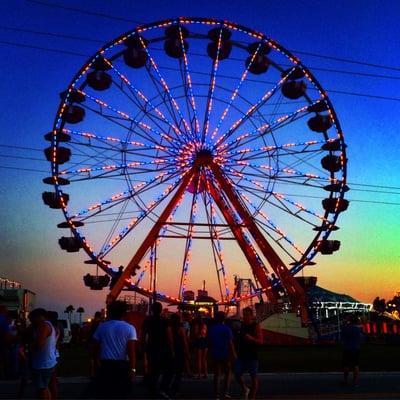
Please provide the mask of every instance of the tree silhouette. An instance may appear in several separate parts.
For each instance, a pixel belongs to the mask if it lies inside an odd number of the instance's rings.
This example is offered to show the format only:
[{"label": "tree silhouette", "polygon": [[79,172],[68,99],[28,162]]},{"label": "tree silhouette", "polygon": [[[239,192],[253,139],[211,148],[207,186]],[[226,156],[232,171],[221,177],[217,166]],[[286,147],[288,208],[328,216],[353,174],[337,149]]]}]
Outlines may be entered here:
[{"label": "tree silhouette", "polygon": [[68,318],[71,324],[71,320],[72,314],[73,313],[75,309],[72,305],[68,305],[64,311],[68,316]]},{"label": "tree silhouette", "polygon": [[379,314],[383,314],[386,310],[386,303],[385,299],[381,299],[378,297],[376,297],[373,302],[373,309]]},{"label": "tree silhouette", "polygon": [[85,311],[83,307],[79,307],[76,312],[79,314],[79,325],[82,325],[82,315]]},{"label": "tree silhouette", "polygon": [[386,310],[390,313],[394,315],[399,315],[400,311],[400,293],[397,293],[392,299],[387,302],[386,306]]}]

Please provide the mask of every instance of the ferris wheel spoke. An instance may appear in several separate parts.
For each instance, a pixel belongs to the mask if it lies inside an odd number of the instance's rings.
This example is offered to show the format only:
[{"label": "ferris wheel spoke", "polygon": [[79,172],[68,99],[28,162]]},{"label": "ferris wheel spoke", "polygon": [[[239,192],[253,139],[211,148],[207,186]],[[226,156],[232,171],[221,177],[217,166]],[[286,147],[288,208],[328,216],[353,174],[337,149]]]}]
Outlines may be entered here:
[{"label": "ferris wheel spoke", "polygon": [[331,183],[332,181],[328,179],[322,180],[315,180],[311,181],[308,179],[303,179],[297,180],[297,178],[291,177],[290,176],[280,177],[279,177],[274,176],[270,178],[272,179],[276,182],[281,185],[298,186],[307,187],[315,189],[323,189],[324,187],[327,183]]},{"label": "ferris wheel spoke", "polygon": [[[233,91],[228,104],[221,115],[217,124],[211,135],[211,140],[213,141],[218,132],[230,109],[233,103],[236,98],[243,83],[245,81],[251,67],[262,45],[261,41],[252,55],[248,64],[246,68],[243,72],[239,81],[234,91]],[[215,145],[219,144],[219,140],[217,140]]]},{"label": "ferris wheel spoke", "polygon": [[[84,163],[89,160],[93,157],[95,157],[99,160],[110,160],[111,158],[109,155],[107,158],[106,154],[118,154],[119,156],[123,153],[123,149],[116,146],[110,146],[107,144],[103,145],[101,141],[98,144],[81,142],[80,141],[70,140],[70,144],[72,148],[74,146],[76,151],[78,148],[78,152],[74,152],[74,158],[77,157],[89,157],[81,162]],[[91,151],[93,155],[89,156],[88,153],[83,154],[81,150]]]},{"label": "ferris wheel spoke", "polygon": [[210,119],[213,103],[214,92],[216,87],[216,79],[219,63],[219,56],[222,44],[222,36],[223,28],[221,25],[218,40],[216,56],[212,68],[212,73],[210,79],[209,87],[207,96],[206,109],[205,116],[203,124],[203,128],[201,142],[203,145],[207,137],[209,131]]},{"label": "ferris wheel spoke", "polygon": [[189,102],[193,111],[194,116],[195,128],[195,136],[197,140],[201,139],[198,137],[200,129],[199,121],[194,94],[193,93],[192,81],[191,74],[189,69],[189,65],[186,47],[185,46],[183,34],[181,26],[179,26],[179,37],[181,45],[182,51],[182,55],[184,63],[184,67],[186,78],[185,86],[187,86],[189,92],[190,100]]},{"label": "ferris wheel spoke", "polygon": [[[70,142],[77,145],[85,146],[93,146],[99,148],[106,149],[106,148],[100,146],[108,146],[107,149],[111,150],[120,151],[123,143],[120,139],[113,137],[102,136],[96,135],[92,133],[86,132],[82,132],[63,128],[62,132],[68,134],[71,138]],[[146,146],[138,141],[137,146],[141,145]],[[98,145],[94,145],[93,142],[98,143]]]},{"label": "ferris wheel spoke", "polygon": [[[158,78],[154,76],[153,77],[153,73],[151,69],[147,68],[148,73],[151,81],[157,92],[158,98],[160,98],[161,102],[164,106],[173,120],[175,126],[179,127],[179,142],[185,144],[189,144],[193,139],[189,133],[188,133],[183,125],[182,120],[179,120],[176,115],[172,104],[167,93],[160,83]],[[183,95],[178,98],[184,97]]]},{"label": "ferris wheel spoke", "polygon": [[[212,198],[208,191],[206,191],[204,197],[205,208],[209,225],[209,231],[212,245],[214,260],[217,256],[219,262],[220,268],[218,268],[217,262],[216,264],[218,281],[220,289],[221,295],[221,300],[224,301],[224,300],[228,301],[230,297],[230,292],[229,287],[226,276],[226,268],[224,262],[224,257],[222,248],[222,244],[219,238],[219,234],[216,225],[217,223],[215,206]],[[221,272],[224,285],[225,292],[225,296],[223,296],[222,291],[221,280],[220,276]],[[206,199],[208,202],[210,207],[209,211],[207,206]]]},{"label": "ferris wheel spoke", "polygon": [[[116,117],[112,115],[108,115],[98,110],[91,108],[86,105],[85,108],[91,111],[99,116],[116,125],[126,130],[130,134],[134,134],[143,139],[157,146],[162,144],[158,141],[145,130],[143,126],[139,126],[134,122],[130,122],[129,127],[120,121],[127,122],[127,119],[120,117]],[[158,136],[167,140],[170,144],[174,140],[167,135],[167,134],[163,133]],[[138,127],[140,130],[134,130],[135,127]]]},{"label": "ferris wheel spoke", "polygon": [[130,99],[135,106],[140,110],[143,115],[142,121],[146,117],[151,123],[154,128],[161,132],[167,132],[170,139],[168,142],[170,146],[175,149],[175,150],[179,148],[181,142],[181,138],[175,132],[180,130],[172,123],[168,124],[168,121],[167,124],[168,128],[166,130],[163,124],[167,121],[158,116],[151,113],[149,111],[138,99],[132,99],[120,86],[116,84],[118,88],[126,97]]},{"label": "ferris wheel spoke", "polygon": [[174,183],[169,185],[162,193],[162,194],[156,197],[156,199],[147,204],[145,208],[138,217],[133,218],[127,226],[116,236],[112,240],[111,239],[107,245],[103,246],[98,255],[103,257],[107,254],[119,243],[142,221],[147,217],[149,213],[153,211],[164,199],[168,197],[168,196],[174,189],[178,187],[182,180],[183,174]]},{"label": "ferris wheel spoke", "polygon": [[220,293],[221,301],[225,301],[224,300],[228,301],[228,297],[226,295],[224,296],[222,287],[221,276],[221,269],[223,268],[223,264],[221,264],[221,259],[219,254],[218,253],[218,249],[213,236],[213,232],[210,228],[209,232],[210,236],[212,255],[213,255],[214,265],[216,270],[218,285],[219,291]]},{"label": "ferris wheel spoke", "polygon": [[283,212],[288,214],[296,219],[305,223],[314,228],[318,226],[318,224],[312,222],[302,216],[298,213],[292,211],[281,199],[277,198],[275,202],[270,200],[270,196],[265,197],[265,192],[259,189],[252,187],[240,186],[249,192],[255,197],[259,199],[264,202],[266,202],[271,206],[280,210]]},{"label": "ferris wheel spoke", "polygon": [[134,284],[135,286],[139,286],[145,275],[145,274],[149,268],[151,264],[151,260],[149,259],[148,259],[145,264],[145,265],[142,269],[139,275]]},{"label": "ferris wheel spoke", "polygon": [[[109,60],[105,60],[125,84],[128,88],[131,93],[134,94],[137,99],[140,99],[145,102],[146,105],[149,106],[150,110],[155,112],[157,117],[158,118],[170,126],[176,135],[176,138],[179,139],[180,131],[178,127],[169,120],[166,117],[149,99],[146,95],[131,83],[126,76],[121,73]],[[148,113],[148,110],[141,108],[146,113]]]},{"label": "ferris wheel spoke", "polygon": [[[327,179],[327,177],[323,177],[312,173],[304,173],[304,172],[289,168],[277,169],[265,164],[260,165],[252,163],[245,161],[238,161],[235,165],[240,166],[250,167],[252,170],[258,173],[253,175],[261,177],[269,180],[277,178],[282,177],[277,174],[284,173],[282,174],[293,176],[297,178],[318,179]],[[236,171],[236,169],[231,169],[232,174],[239,176],[239,177],[244,176],[243,172]],[[264,174],[267,170],[270,174],[268,175]],[[246,173],[246,175],[251,175],[251,173]]]},{"label": "ferris wheel spoke", "polygon": [[[166,168],[174,165],[174,159],[159,159],[151,161],[141,162],[134,161],[122,164],[115,164],[103,165],[98,167],[88,168],[82,168],[75,170],[66,169],[59,172],[59,175],[69,175],[86,174],[91,173],[95,171],[112,171],[124,169],[136,169],[140,170],[142,168],[136,168],[138,167],[152,165],[157,166],[161,165]],[[145,169],[146,171],[150,170]]]},{"label": "ferris wheel spoke", "polygon": [[[302,212],[306,213],[313,216],[317,218],[323,222],[329,222],[324,216],[314,212],[314,211],[308,209],[300,203],[293,200],[286,196],[281,193],[269,190],[263,185],[259,182],[252,179],[246,178],[248,177],[242,176],[243,180],[252,183],[260,191],[265,195],[267,193],[273,196],[278,202],[282,204],[287,212],[292,215],[297,215]],[[293,213],[290,209],[286,204],[289,204],[297,209],[297,213]],[[275,204],[270,201],[270,196],[262,199],[267,201],[271,204]]]},{"label": "ferris wheel spoke", "polygon": [[115,214],[117,214],[116,217],[113,218],[111,229],[109,231],[107,237],[106,235],[105,243],[107,243],[114,234],[120,222],[123,217],[125,211],[128,204],[128,201],[125,200],[122,204],[122,206],[118,212]]},{"label": "ferris wheel spoke", "polygon": [[116,193],[106,199],[92,204],[86,208],[75,214],[70,218],[75,219],[84,216],[93,211],[100,211],[100,212],[104,211],[104,206],[111,204],[122,199],[126,199],[130,198],[135,195],[137,191],[148,185],[160,180],[161,183],[169,179],[167,177],[167,172],[164,172],[151,179],[147,181],[143,181],[135,185],[131,189],[122,192]]},{"label": "ferris wheel spoke", "polygon": [[291,215],[297,215],[302,212],[310,215],[316,217],[320,221],[323,223],[329,223],[330,221],[326,219],[323,215],[317,213],[307,208],[300,203],[286,196],[281,193],[276,192],[272,192],[272,195],[281,202],[283,201],[295,207],[298,211]]},{"label": "ferris wheel spoke", "polygon": [[[90,100],[95,103],[100,107],[100,112],[94,109],[84,105],[84,107],[94,112],[102,117],[107,119],[112,122],[116,123],[118,125],[123,127],[129,131],[132,131],[132,128],[125,125],[117,122],[116,119],[119,120],[126,121],[138,127],[143,133],[141,136],[136,130],[134,133],[157,145],[160,143],[152,136],[148,133],[150,132],[158,137],[164,137],[161,132],[153,128],[149,125],[143,122],[129,116],[127,113],[123,112],[101,100],[84,92],[81,90],[78,92],[83,95]],[[117,116],[107,115],[102,112],[103,109],[106,109],[118,115]]]},{"label": "ferris wheel spoke", "polygon": [[[223,160],[223,163],[234,165],[236,162],[244,164],[245,163],[258,163],[263,162],[274,159],[277,160],[279,159],[279,164],[282,159],[282,163],[286,167],[290,167],[290,164],[286,165],[283,161],[284,159],[289,160],[285,162],[290,163],[290,158],[296,157],[295,163],[300,162],[301,158],[298,157],[298,156],[319,155],[323,153],[320,149],[299,149],[296,151],[287,150],[281,151],[278,150],[274,151],[260,151],[252,153],[251,152],[241,153],[237,153],[232,156],[228,154],[224,157],[220,157],[219,159]],[[315,165],[311,167],[316,168]],[[225,161],[228,159],[230,161]],[[310,164],[307,165],[311,166]]]},{"label": "ferris wheel spoke", "polygon": [[81,222],[89,223],[97,223],[98,221],[96,218],[99,216],[103,217],[106,216],[108,217],[116,215],[115,213],[110,213],[109,211],[127,200],[132,196],[126,195],[117,199],[108,201],[107,203],[98,206],[98,204],[94,205],[94,208],[90,209],[82,210],[76,214],[70,217],[73,221],[77,220]]},{"label": "ferris wheel spoke", "polygon": [[188,281],[188,274],[191,258],[192,251],[191,250],[193,242],[194,226],[196,222],[197,212],[197,199],[199,190],[200,182],[201,182],[198,176],[194,180],[194,190],[192,198],[190,213],[188,229],[187,229],[185,246],[180,283],[179,288],[178,297],[183,299],[183,295],[186,290],[186,288]]},{"label": "ferris wheel spoke", "polygon": [[[238,137],[226,143],[221,144],[217,149],[229,149],[236,148],[239,146],[243,146],[247,145],[252,142],[261,138],[266,135],[269,135],[279,129],[285,126],[285,122],[287,124],[292,123],[305,116],[309,114],[308,108],[309,106],[308,104],[305,106],[303,106],[291,113],[283,115],[271,122],[268,122],[264,124],[252,131],[240,134]],[[311,104],[312,105],[317,104],[317,101]]]},{"label": "ferris wheel spoke", "polygon": [[[290,158],[290,156],[297,157],[303,155],[307,156],[313,154],[313,155],[322,154],[323,150],[319,147],[317,148],[313,148],[308,143],[300,147],[301,144],[298,145],[298,148],[294,149],[294,143],[289,146],[285,147],[285,145],[281,146],[266,146],[260,147],[256,149],[246,148],[236,151],[228,152],[221,155],[221,158],[225,157],[225,159],[232,160],[232,162],[237,160],[246,162],[250,162],[260,160],[266,160],[275,157],[280,157]],[[314,141],[313,144],[320,143],[325,143],[325,141]]]},{"label": "ferris wheel spoke", "polygon": [[[293,150],[289,150],[285,149],[267,153],[267,157],[279,157],[279,160],[283,162],[284,159],[296,158],[297,159],[296,163],[301,160],[300,156],[304,156],[312,158],[319,155],[323,154],[323,150],[319,148],[314,149],[310,149],[302,148],[304,149]],[[264,159],[266,158],[266,154],[260,154],[250,155],[247,157],[243,157],[242,160],[245,161],[249,160],[250,161]],[[312,167],[316,169],[315,165],[307,164]],[[291,167],[290,163],[287,167]],[[285,166],[286,168],[286,163]]]},{"label": "ferris wheel spoke", "polygon": [[70,166],[70,169],[75,167],[79,165],[86,164],[90,163],[90,166],[95,166],[108,160],[112,160],[116,154],[119,156],[120,151],[114,148],[105,148],[101,146],[94,146],[91,148],[82,144],[83,143],[73,141],[69,141],[69,145],[73,152],[75,162],[71,161],[69,162]]},{"label": "ferris wheel spoke", "polygon": [[296,152],[295,147],[303,147],[299,150],[297,152],[301,153],[311,146],[316,145],[327,143],[325,140],[314,140],[312,141],[301,142],[293,143],[285,143],[285,144],[256,147],[249,147],[238,150],[226,150],[221,152],[221,155],[225,155],[231,158],[235,158],[235,156],[243,156],[243,160],[247,159],[245,156],[249,155],[249,158],[261,156],[266,157],[265,151],[269,155],[272,153],[279,151],[292,151]]},{"label": "ferris wheel spoke", "polygon": [[190,137],[191,133],[191,129],[187,122],[183,116],[181,111],[177,102],[173,96],[169,87],[163,76],[160,71],[158,66],[154,59],[151,55],[146,45],[141,37],[139,37],[143,50],[145,51],[149,59],[151,66],[156,73],[158,77],[159,82],[166,93],[172,107],[177,113],[180,121],[183,125],[187,135]]},{"label": "ferris wheel spoke", "polygon": [[226,140],[245,122],[257,111],[270,99],[287,79],[294,68],[293,68],[283,76],[274,87],[267,92],[253,105],[237,120],[232,124],[228,131],[219,137],[216,141],[214,145],[218,147],[220,145]]},{"label": "ferris wheel spoke", "polygon": [[281,240],[283,238],[275,239],[271,233],[271,227],[263,221],[261,221],[255,218],[257,225],[261,230],[263,232],[286,254],[290,259],[293,262],[297,261],[297,257],[294,257],[292,253],[287,249],[285,247],[282,243]]},{"label": "ferris wheel spoke", "polygon": [[300,165],[304,165],[308,167],[311,167],[326,176],[327,175],[327,171],[322,169],[321,167],[311,163],[310,160],[320,155],[325,151],[321,150],[320,151],[308,153],[305,157],[301,157],[301,158],[296,154],[292,154],[292,158],[296,159],[292,163],[288,163],[288,161],[285,162],[285,160],[281,159],[282,164],[286,165],[287,168],[294,168]]},{"label": "ferris wheel spoke", "polygon": [[[254,204],[248,196],[242,193],[241,196],[250,206],[253,210],[255,214],[252,214],[256,216],[258,215],[262,217],[266,222],[266,227],[274,232],[282,239],[289,243],[293,249],[303,256],[304,250],[291,239],[285,233],[282,228],[281,228],[275,223],[272,220],[266,213]],[[277,242],[274,238],[273,241]]]},{"label": "ferris wheel spoke", "polygon": [[[221,186],[216,187],[210,184],[209,186],[210,194],[214,199],[220,210],[223,214],[226,221],[231,226],[231,231],[237,240],[238,243],[250,264],[255,280],[261,283],[266,290],[270,292],[270,286],[271,284],[269,276],[269,272],[265,264],[256,251],[248,234],[244,230],[236,225],[243,225],[243,219],[239,216],[238,211],[232,209],[228,204],[228,200]],[[240,206],[244,211],[246,207],[244,204]],[[217,170],[213,167],[213,175]],[[237,189],[230,188],[235,193]],[[242,204],[241,200],[238,204]],[[271,292],[270,296],[274,296]]]},{"label": "ferris wheel spoke", "polygon": [[94,155],[93,152],[89,153],[87,148],[84,149],[77,145],[73,142],[70,142],[70,147],[74,153],[74,162],[70,161],[69,164],[68,170],[71,170],[75,168],[84,164],[88,165],[91,167],[96,167],[113,158],[109,153],[108,148],[107,150],[97,151]]},{"label": "ferris wheel spoke", "polygon": [[158,183],[157,179],[152,179],[147,185],[143,185],[141,188],[137,189],[134,197],[131,198],[135,199],[137,195],[141,195],[153,189],[158,186],[163,185],[169,185],[169,183],[172,179],[176,179],[176,177],[182,172],[178,170],[173,170],[167,175],[163,176],[161,181],[159,182]]}]

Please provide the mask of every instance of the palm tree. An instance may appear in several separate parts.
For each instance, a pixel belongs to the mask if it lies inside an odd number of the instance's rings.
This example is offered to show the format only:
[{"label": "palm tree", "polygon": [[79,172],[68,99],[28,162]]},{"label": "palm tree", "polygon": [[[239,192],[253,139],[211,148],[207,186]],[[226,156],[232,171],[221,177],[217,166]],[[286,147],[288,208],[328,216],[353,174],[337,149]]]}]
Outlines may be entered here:
[{"label": "palm tree", "polygon": [[82,323],[82,313],[86,312],[85,311],[83,307],[79,307],[76,312],[79,313],[79,324],[81,327]]},{"label": "palm tree", "polygon": [[72,305],[68,305],[64,311],[64,313],[68,314],[68,318],[71,324],[71,320],[72,314],[75,309]]}]

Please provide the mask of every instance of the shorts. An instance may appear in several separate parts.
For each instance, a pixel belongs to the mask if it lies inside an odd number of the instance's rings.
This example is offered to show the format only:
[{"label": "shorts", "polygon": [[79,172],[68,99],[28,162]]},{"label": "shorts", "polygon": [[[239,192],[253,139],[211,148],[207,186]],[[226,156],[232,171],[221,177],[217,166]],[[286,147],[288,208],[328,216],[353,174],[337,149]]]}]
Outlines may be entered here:
[{"label": "shorts", "polygon": [[258,372],[258,360],[250,359],[251,360],[246,360],[238,358],[235,362],[234,368],[234,372],[236,376],[242,376],[245,372],[249,373],[251,377],[256,377]]},{"label": "shorts", "polygon": [[37,391],[38,390],[44,389],[48,388],[52,375],[54,368],[49,368],[47,369],[32,369],[32,380]]},{"label": "shorts", "polygon": [[343,354],[343,366],[353,368],[359,365],[359,353],[360,353],[359,349],[344,349]]},{"label": "shorts", "polygon": [[95,380],[97,393],[94,397],[98,398],[117,399],[121,399],[130,398],[132,387],[132,383],[130,377],[130,366],[128,361],[124,360],[101,360],[99,369]]}]

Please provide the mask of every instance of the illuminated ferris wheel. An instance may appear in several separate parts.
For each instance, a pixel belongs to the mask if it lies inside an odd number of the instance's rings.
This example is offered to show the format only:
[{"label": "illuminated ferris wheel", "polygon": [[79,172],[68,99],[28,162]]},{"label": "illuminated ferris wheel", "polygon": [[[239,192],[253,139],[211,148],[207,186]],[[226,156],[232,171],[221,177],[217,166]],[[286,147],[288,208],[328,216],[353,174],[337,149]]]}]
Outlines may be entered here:
[{"label": "illuminated ferris wheel", "polygon": [[[272,302],[285,292],[298,305],[304,304],[304,293],[294,275],[311,264],[316,253],[330,254],[339,249],[340,241],[327,238],[337,229],[336,222],[339,214],[347,209],[346,190],[346,147],[338,119],[326,92],[300,60],[273,40],[258,32],[227,21],[201,18],[180,18],[139,26],[102,47],[77,73],[62,96],[53,128],[45,137],[51,144],[44,152],[51,163],[51,176],[43,180],[56,190],[42,193],[45,205],[63,210],[65,221],[57,225],[72,232],[59,240],[60,247],[70,253],[83,249],[89,256],[88,267],[97,269],[86,274],[85,284],[93,289],[102,289],[113,279],[109,300],[115,299],[124,288],[174,304],[183,302],[185,292],[200,279],[215,277],[214,288],[219,294],[221,304],[230,304],[239,300],[232,289],[233,274],[252,275],[259,291]],[[99,276],[99,268],[107,274]]]}]

